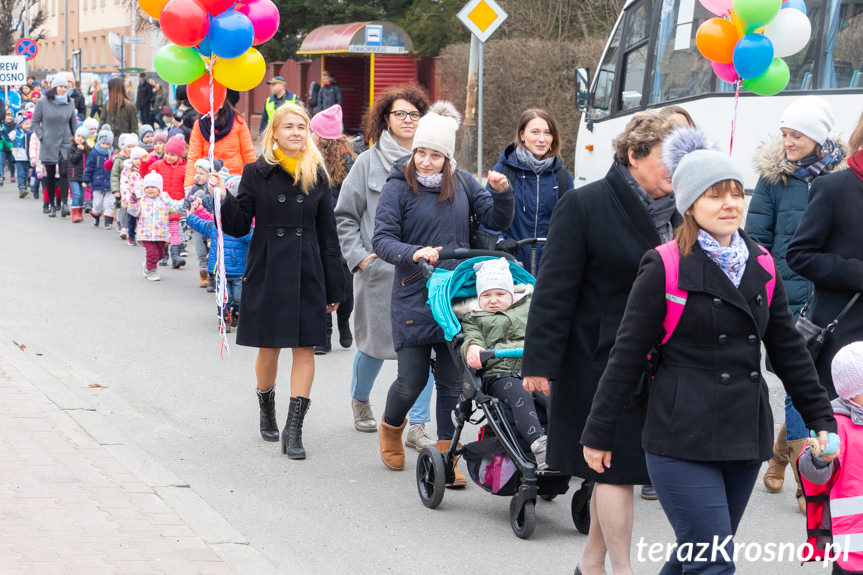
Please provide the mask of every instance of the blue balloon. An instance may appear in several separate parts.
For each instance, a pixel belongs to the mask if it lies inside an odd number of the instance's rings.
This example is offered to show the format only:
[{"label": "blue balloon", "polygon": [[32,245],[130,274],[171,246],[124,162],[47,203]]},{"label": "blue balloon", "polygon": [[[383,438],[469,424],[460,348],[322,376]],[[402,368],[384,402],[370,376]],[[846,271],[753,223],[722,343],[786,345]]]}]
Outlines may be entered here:
[{"label": "blue balloon", "polygon": [[795,9],[800,10],[803,14],[807,14],[806,4],[804,0],[788,0],[783,3],[781,9]]},{"label": "blue balloon", "polygon": [[768,70],[774,58],[774,49],[771,41],[763,34],[752,33],[745,36],[739,40],[733,52],[733,64],[739,76],[745,79],[757,78]]},{"label": "blue balloon", "polygon": [[213,17],[209,15],[209,20],[208,33],[202,41],[194,48],[200,55],[210,58],[213,54],[209,31],[212,26]]},{"label": "blue balloon", "polygon": [[214,17],[211,23],[208,34],[209,42],[215,54],[222,58],[236,58],[246,53],[252,45],[254,38],[254,27],[249,18],[243,14],[232,10],[228,10]]}]

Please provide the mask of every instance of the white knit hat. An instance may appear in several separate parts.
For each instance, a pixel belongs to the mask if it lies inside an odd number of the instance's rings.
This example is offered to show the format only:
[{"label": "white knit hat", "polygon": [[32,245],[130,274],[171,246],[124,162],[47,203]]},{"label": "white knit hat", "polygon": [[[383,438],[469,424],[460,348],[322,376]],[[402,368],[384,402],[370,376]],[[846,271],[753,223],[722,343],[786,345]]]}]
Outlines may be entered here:
[{"label": "white knit hat", "polygon": [[829,102],[818,96],[803,96],[791,103],[783,112],[780,122],[780,128],[788,128],[801,133],[821,145],[827,140],[834,124],[834,117]]},{"label": "white knit hat", "polygon": [[456,134],[460,126],[461,116],[452,103],[445,101],[438,101],[431,106],[429,110],[419,121],[413,139],[412,152],[419,148],[424,148],[433,150],[443,154],[450,160],[454,160],[456,141]]},{"label": "white knit hat", "polygon": [[163,189],[163,178],[159,173],[155,172],[149,172],[142,180],[142,186],[145,188],[149,187],[153,187],[157,188],[161,192]]},{"label": "white knit hat", "polygon": [[476,287],[477,295],[480,295],[486,291],[493,289],[501,289],[506,291],[513,295],[514,291],[513,279],[508,262],[505,257],[484,261],[474,264],[474,269],[476,272]]},{"label": "white knit hat", "polygon": [[134,147],[130,152],[130,160],[140,159],[147,155],[147,151],[143,148],[139,147]]},{"label": "white knit hat", "polygon": [[834,385],[838,396],[844,399],[851,399],[863,393],[863,341],[858,341],[849,344],[840,349],[833,358],[831,367]]},{"label": "white knit hat", "polygon": [[138,146],[138,135],[134,133],[127,133],[125,134],[121,134],[119,142],[118,142],[121,147],[129,145],[132,146]]}]

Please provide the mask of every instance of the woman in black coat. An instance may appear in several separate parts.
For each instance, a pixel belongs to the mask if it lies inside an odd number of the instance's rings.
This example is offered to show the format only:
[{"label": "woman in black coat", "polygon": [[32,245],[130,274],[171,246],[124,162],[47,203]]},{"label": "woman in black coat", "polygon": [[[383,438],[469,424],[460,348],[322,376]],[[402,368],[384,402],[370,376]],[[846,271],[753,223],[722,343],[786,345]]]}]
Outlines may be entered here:
[{"label": "woman in black coat", "polygon": [[[461,386],[460,379],[461,370],[456,366],[443,334],[426,303],[428,296],[425,279],[417,262],[422,258],[435,265],[440,251],[470,246],[470,204],[468,193],[473,199],[473,208],[480,222],[491,230],[502,230],[510,225],[513,215],[513,193],[504,175],[490,171],[489,178],[493,192],[485,191],[469,173],[456,170],[453,157],[460,116],[449,102],[437,102],[419,121],[413,140],[413,154],[405,165],[394,165],[383,188],[375,216],[374,251],[382,260],[395,265],[391,311],[392,331],[398,366],[398,377],[390,387],[380,429],[381,459],[390,470],[402,470],[406,466],[402,436],[408,412],[427,383],[429,368],[433,366],[437,395],[436,419],[439,451],[447,451],[454,432],[451,412],[456,406]],[[455,466],[455,482],[450,486],[465,486],[466,480]],[[457,261],[442,261],[440,266],[453,269]],[[435,354],[434,366],[431,361],[432,350]]]},{"label": "woman in black coat", "polygon": [[237,198],[222,192],[224,203],[221,214],[225,233],[238,237],[246,236],[255,220],[243,285],[242,309],[237,336],[237,344],[259,348],[256,365],[261,434],[265,440],[278,441],[274,393],[280,348],[292,348],[292,359],[290,410],[282,437],[282,451],[292,459],[305,459],[302,441],[302,424],[310,402],[309,397],[314,376],[314,347],[326,342],[326,314],[336,310],[343,297],[343,272],[327,173],[321,156],[312,139],[307,114],[299,105],[284,105],[276,112],[263,135],[263,155],[256,162],[245,165]]},{"label": "woman in black coat", "polygon": [[[663,156],[672,175],[677,209],[686,215],[674,242],[662,247],[678,253],[676,288],[685,292],[668,297],[665,263],[657,250],[649,250],[643,259],[606,368],[602,376],[581,438],[585,461],[601,476],[616,469],[618,461],[613,450],[623,407],[631,400],[651,349],[665,334],[666,300],[684,304],[679,322],[660,352],[658,365],[650,382],[643,442],[648,470],[662,507],[675,531],[678,549],[699,548],[716,540],[723,543],[735,534],[762,463],[772,456],[773,424],[768,389],[760,370],[762,341],[779,376],[810,429],[817,430],[823,447],[836,425],[828,398],[820,384],[801,335],[796,331],[781,276],[775,273],[775,265],[764,267],[758,257],[767,254],[741,230],[745,205],[742,174],[727,154],[708,148],[702,135],[692,128],[680,128],[663,142]],[[664,575],[701,572],[715,574],[734,573],[734,564],[722,554],[710,552],[696,558],[685,553],[673,555],[660,572]],[[772,267],[776,284],[769,285]]]},{"label": "woman in black coat", "polygon": [[675,209],[670,180],[660,157],[662,139],[673,127],[653,112],[636,114],[615,141],[615,162],[604,179],[562,196],[553,214],[528,322],[522,371],[528,391],[551,389],[548,458],[551,467],[573,475],[598,481],[591,504],[591,534],[581,561],[586,574],[602,570],[607,547],[615,572],[627,572],[629,562],[633,505],[632,485],[650,484],[640,443],[644,417],[638,410],[625,413],[621,420],[614,443],[615,467],[599,477],[584,462],[579,441],[600,376],[605,367],[643,253],[671,238],[673,227],[681,220]]},{"label": "woman in black coat", "polygon": [[[813,283],[815,288],[807,315],[816,325],[825,326],[832,322],[855,294],[863,291],[863,228],[860,224],[860,216],[863,212],[863,115],[850,140],[849,169],[829,174],[814,180],[810,187],[808,207],[788,248],[786,258],[791,269]],[[828,336],[816,363],[820,381],[832,399],[837,397],[831,373],[831,362],[837,351],[849,343],[863,339],[863,302],[857,301],[838,324],[834,332]]]}]

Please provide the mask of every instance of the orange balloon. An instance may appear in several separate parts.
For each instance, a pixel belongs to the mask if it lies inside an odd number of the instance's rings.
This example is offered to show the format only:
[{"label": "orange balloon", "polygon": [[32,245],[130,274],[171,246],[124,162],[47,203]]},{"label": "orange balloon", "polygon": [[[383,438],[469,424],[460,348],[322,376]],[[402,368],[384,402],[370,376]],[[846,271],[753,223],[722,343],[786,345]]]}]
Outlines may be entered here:
[{"label": "orange balloon", "polygon": [[143,11],[158,21],[162,9],[168,1],[166,0],[138,0],[139,5]]},{"label": "orange balloon", "polygon": [[699,52],[708,59],[715,62],[728,64],[733,63],[733,51],[740,37],[736,26],[727,20],[720,18],[711,18],[703,23],[697,31],[696,42]]}]

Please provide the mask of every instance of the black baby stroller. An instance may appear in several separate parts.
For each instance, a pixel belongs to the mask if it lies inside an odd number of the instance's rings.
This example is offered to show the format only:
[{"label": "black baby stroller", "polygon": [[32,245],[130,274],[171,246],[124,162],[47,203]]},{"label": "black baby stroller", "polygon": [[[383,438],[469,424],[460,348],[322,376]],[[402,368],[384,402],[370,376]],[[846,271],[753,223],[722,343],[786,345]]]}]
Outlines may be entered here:
[{"label": "black baby stroller", "polygon": [[[459,249],[440,253],[440,259],[465,259],[455,270],[435,269],[424,260],[419,260],[428,281],[428,303],[436,320],[444,331],[457,365],[463,366],[463,384],[458,403],[452,414],[455,430],[447,453],[440,453],[434,445],[424,448],[417,459],[416,474],[418,491],[423,504],[434,509],[442,502],[446,484],[454,480],[453,463],[458,456],[464,456],[471,479],[483,489],[496,495],[511,496],[509,511],[511,527],[518,538],[527,539],[533,532],[536,524],[535,505],[537,496],[550,500],[567,491],[570,476],[554,470],[539,470],[527,443],[515,431],[509,408],[501,401],[485,392],[482,380],[475,370],[465,366],[459,353],[463,339],[460,325],[452,307],[453,302],[476,297],[474,263],[504,255],[500,252]],[[576,528],[586,534],[590,525],[588,504],[593,484],[586,481],[573,497],[571,512]],[[478,441],[459,446],[460,435],[466,423],[483,426]],[[515,283],[534,285],[535,278],[507,256]],[[495,357],[521,357],[522,349],[482,351],[481,358],[483,363]],[[541,422],[544,416],[539,399],[537,409]]]}]

